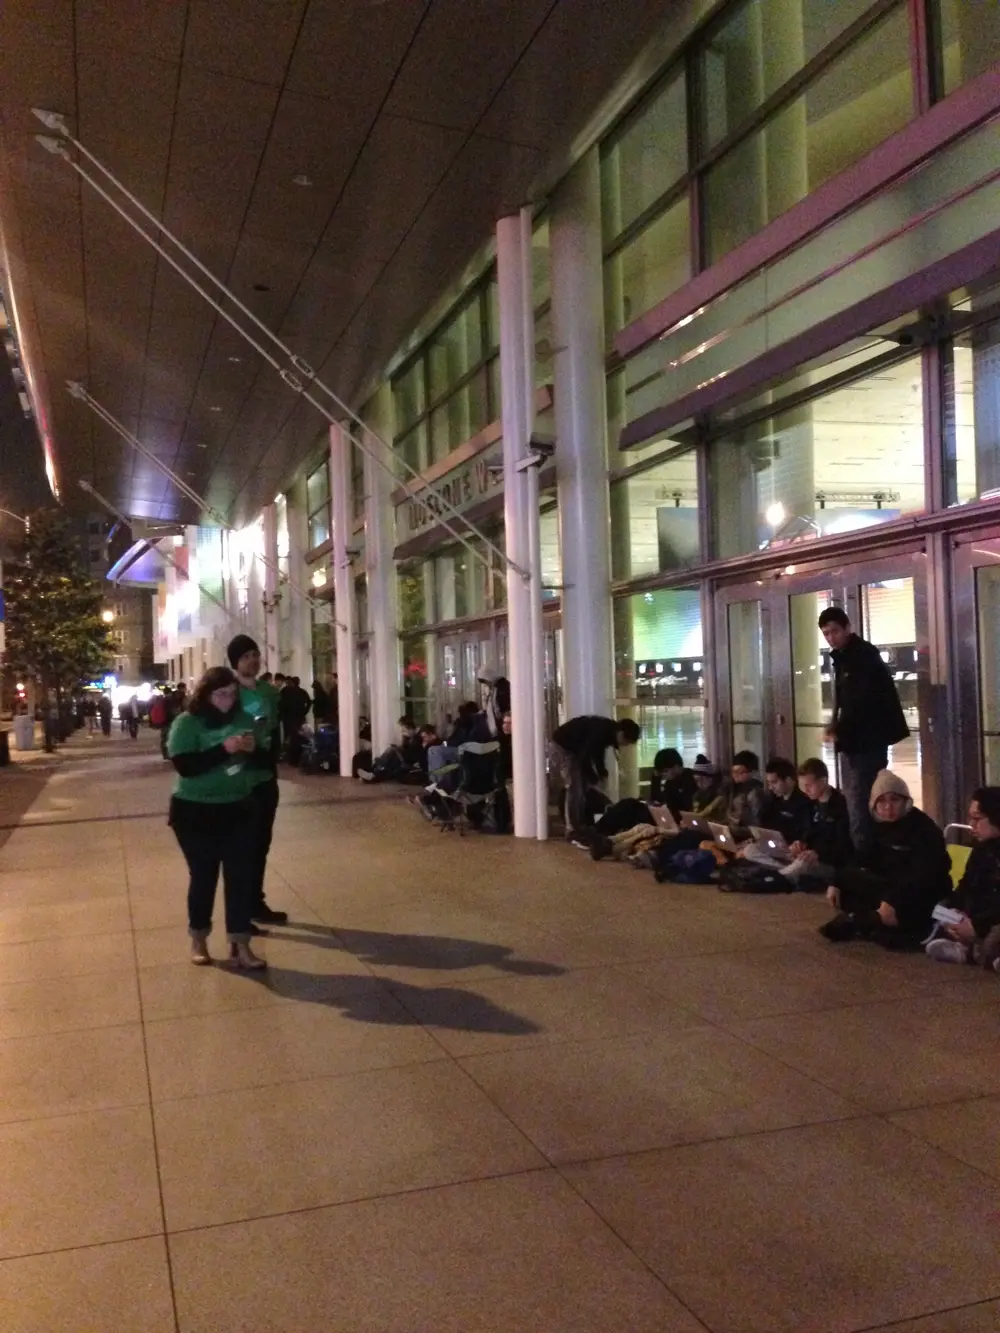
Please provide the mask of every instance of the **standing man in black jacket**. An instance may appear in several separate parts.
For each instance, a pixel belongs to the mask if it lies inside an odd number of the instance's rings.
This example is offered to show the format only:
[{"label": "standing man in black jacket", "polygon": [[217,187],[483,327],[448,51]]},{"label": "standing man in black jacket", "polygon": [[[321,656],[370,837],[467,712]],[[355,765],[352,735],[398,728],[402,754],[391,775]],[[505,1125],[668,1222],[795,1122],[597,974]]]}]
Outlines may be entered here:
[{"label": "standing man in black jacket", "polygon": [[553,775],[560,779],[565,793],[565,823],[567,840],[575,840],[586,825],[585,809],[587,789],[609,776],[605,756],[608,749],[618,750],[622,745],[636,745],[640,736],[640,728],[631,718],[619,720],[593,715],[582,715],[569,720],[556,729],[550,749],[550,762]]},{"label": "standing man in black jacket", "polygon": [[869,799],[874,778],[888,765],[888,748],[910,735],[894,683],[877,647],[856,634],[846,613],[841,607],[826,607],[819,617],[819,627],[830,647],[834,673],[834,712],[827,731],[840,759],[841,788],[848,804],[852,839],[857,847],[861,845],[870,828]]}]

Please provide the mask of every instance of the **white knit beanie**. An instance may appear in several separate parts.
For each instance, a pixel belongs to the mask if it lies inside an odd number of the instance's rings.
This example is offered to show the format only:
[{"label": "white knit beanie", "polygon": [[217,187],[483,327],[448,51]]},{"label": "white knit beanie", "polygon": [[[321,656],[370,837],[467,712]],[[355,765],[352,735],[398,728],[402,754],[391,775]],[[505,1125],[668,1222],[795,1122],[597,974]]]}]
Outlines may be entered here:
[{"label": "white knit beanie", "polygon": [[869,802],[869,807],[873,816],[878,818],[876,811],[876,804],[880,796],[890,794],[895,794],[903,797],[907,804],[905,814],[913,808],[913,803],[909,789],[904,780],[886,768],[878,773],[872,787]]}]

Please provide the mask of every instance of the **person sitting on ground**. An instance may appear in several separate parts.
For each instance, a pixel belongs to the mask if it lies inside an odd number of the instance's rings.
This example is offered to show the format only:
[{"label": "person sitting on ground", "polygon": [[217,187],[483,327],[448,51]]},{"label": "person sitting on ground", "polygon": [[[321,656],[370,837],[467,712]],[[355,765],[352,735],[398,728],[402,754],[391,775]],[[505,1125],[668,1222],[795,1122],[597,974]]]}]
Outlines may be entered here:
[{"label": "person sitting on ground", "polygon": [[851,859],[854,849],[851,837],[848,805],[843,793],[830,784],[828,767],[820,758],[809,758],[799,766],[799,787],[812,804],[808,829],[804,837],[791,844],[790,850],[794,859],[783,873],[797,880],[802,888],[827,888],[837,868],[844,866]]},{"label": "person sitting on ground", "polygon": [[682,756],[675,748],[669,748],[657,752],[653,764],[653,774],[650,781],[649,800],[650,805],[666,805],[675,819],[679,819],[681,812],[691,810],[695,787],[694,774],[685,768]]},{"label": "person sitting on ground", "polygon": [[812,819],[813,807],[808,797],[800,790],[794,765],[787,759],[776,757],[768,761],[765,771],[767,793],[760,804],[758,828],[780,834],[788,848],[787,852],[769,849],[763,842],[749,841],[739,850],[741,858],[775,869],[784,870],[790,867],[797,854],[792,848],[804,849]]},{"label": "person sitting on ground", "polygon": [[372,744],[372,731],[369,719],[362,716],[359,720],[359,748],[352,758],[352,778],[360,778],[364,772],[371,773],[373,765]]},{"label": "person sitting on ground", "polygon": [[424,753],[418,729],[411,715],[405,714],[397,720],[400,728],[400,741],[386,748],[367,768],[363,765],[359,766],[358,777],[365,782],[402,781],[406,776],[424,765]]},{"label": "person sitting on ground", "polygon": [[819,932],[833,943],[865,937],[887,948],[917,948],[931,932],[933,907],[951,891],[950,861],[942,832],[925,812],[915,808],[905,781],[887,769],[878,774],[871,790],[870,811],[874,822],[853,863],[839,870],[826,896],[839,911]]},{"label": "person sitting on ground", "polygon": [[719,767],[700,753],[696,758],[692,771],[694,782],[694,790],[690,811],[699,818],[715,821],[723,818],[727,802],[726,796]]},{"label": "person sitting on ground", "polygon": [[578,834],[587,827],[585,811],[587,789],[607,779],[606,752],[637,744],[640,737],[640,729],[632,719],[615,719],[592,715],[582,715],[568,720],[555,730],[550,748],[550,770],[561,783],[564,795],[565,837],[569,840],[578,840]]},{"label": "person sitting on ground", "polygon": [[729,777],[723,788],[726,799],[725,822],[737,833],[746,836],[751,825],[759,825],[761,808],[764,798],[764,788],[759,775],[759,758],[753,751],[741,750],[734,755]]},{"label": "person sitting on ground", "polygon": [[961,963],[970,961],[1000,972],[1000,787],[989,786],[976,789],[971,799],[968,817],[976,844],[970,855],[960,882],[943,904],[961,914],[961,920],[953,923],[939,923],[935,928],[934,937],[926,944],[926,954],[937,961]]}]

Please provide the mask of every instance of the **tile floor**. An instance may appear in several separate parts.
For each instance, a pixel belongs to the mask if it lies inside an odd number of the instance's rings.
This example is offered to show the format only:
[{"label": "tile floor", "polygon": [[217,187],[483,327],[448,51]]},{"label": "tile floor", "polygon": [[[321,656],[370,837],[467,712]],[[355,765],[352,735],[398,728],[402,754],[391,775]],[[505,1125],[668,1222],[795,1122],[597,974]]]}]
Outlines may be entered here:
[{"label": "tile floor", "polygon": [[976,972],[819,940],[825,905],[810,899],[725,898],[710,889],[655,885],[650,876],[591,861],[567,846],[442,837],[389,792],[324,778],[284,783],[268,893],[293,919],[261,943],[271,967],[263,979],[188,965],[183,921],[184,869],[163,818],[170,780],[149,739],[74,744],[26,811],[15,805],[0,852],[0,1330],[6,1333],[869,1333],[993,1333],[1000,1327],[1000,982]]}]

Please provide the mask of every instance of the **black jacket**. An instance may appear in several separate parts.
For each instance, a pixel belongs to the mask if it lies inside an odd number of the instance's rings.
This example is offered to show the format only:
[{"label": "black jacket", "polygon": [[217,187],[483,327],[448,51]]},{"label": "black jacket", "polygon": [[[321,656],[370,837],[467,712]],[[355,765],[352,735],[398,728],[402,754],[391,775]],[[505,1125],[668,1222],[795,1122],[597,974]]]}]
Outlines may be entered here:
[{"label": "black jacket", "polygon": [[649,800],[651,804],[666,806],[677,820],[682,812],[693,810],[695,787],[694,774],[685,768],[680,775],[669,779],[654,773],[650,781]]},{"label": "black jacket", "polygon": [[586,779],[594,780],[607,777],[609,772],[603,759],[608,748],[618,749],[618,724],[614,719],[593,715],[581,715],[569,720],[556,729],[553,735],[553,742],[578,759]]},{"label": "black jacket", "polygon": [[900,742],[910,734],[893,680],[877,647],[853,633],[844,648],[831,653],[834,671],[834,724],[837,752],[852,754],[879,749]]},{"label": "black jacket", "polygon": [[884,880],[883,899],[895,908],[902,930],[918,935],[929,932],[933,906],[949,895],[951,890],[950,860],[943,833],[928,815],[918,809],[913,809],[898,822],[875,821],[858,857],[861,867]]},{"label": "black jacket", "polygon": [[788,797],[780,797],[770,793],[766,794],[761,802],[759,816],[759,826],[775,832],[780,832],[788,843],[807,840],[813,813],[813,804],[797,787]]},{"label": "black jacket", "polygon": [[1000,924],[1000,839],[994,838],[978,844],[971,853],[961,880],[947,904],[959,910],[970,918],[977,936],[983,938],[992,929]]},{"label": "black jacket", "polygon": [[843,792],[831,787],[827,801],[811,802],[812,810],[808,831],[804,839],[809,849],[815,853],[823,865],[835,867],[845,864],[853,855],[854,850],[850,832],[848,807]]}]

